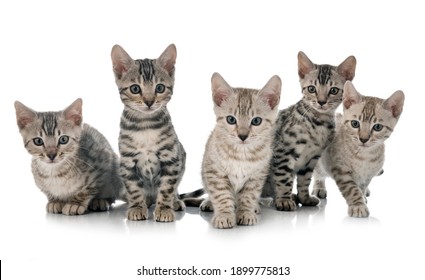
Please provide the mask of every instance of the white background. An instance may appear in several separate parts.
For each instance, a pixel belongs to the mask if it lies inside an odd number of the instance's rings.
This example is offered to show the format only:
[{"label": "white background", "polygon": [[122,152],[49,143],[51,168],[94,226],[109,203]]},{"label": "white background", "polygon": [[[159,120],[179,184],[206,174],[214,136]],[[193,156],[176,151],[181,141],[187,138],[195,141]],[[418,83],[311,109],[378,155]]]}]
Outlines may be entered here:
[{"label": "white background", "polygon": [[[287,279],[328,278],[363,279],[420,279],[422,271],[425,232],[423,214],[424,189],[422,163],[424,153],[420,136],[424,107],[424,15],[419,1],[120,1],[1,1],[0,8],[0,116],[1,121],[0,252],[4,279],[87,279],[91,277],[102,279],[137,279],[137,268],[160,266],[166,268],[189,267],[229,269],[233,266],[290,266],[292,273]],[[213,72],[220,72],[230,85],[261,88],[274,73],[282,77],[283,85],[280,108],[285,108],[301,98],[297,72],[297,52],[303,50],[314,63],[338,64],[350,55],[355,55],[358,63],[354,85],[363,94],[385,98],[397,90],[404,90],[406,97],[404,111],[394,133],[388,141],[384,175],[372,181],[369,203],[371,217],[364,219],[347,218],[345,203],[334,185],[329,184],[329,199],[320,208],[304,209],[291,213],[284,213],[266,209],[256,227],[238,227],[232,230],[214,230],[209,224],[209,216],[201,216],[196,209],[191,209],[174,223],[162,224],[151,221],[131,223],[125,221],[125,205],[118,206],[113,212],[75,217],[44,214],[45,197],[35,186],[30,169],[30,158],[23,146],[16,124],[13,102],[17,100],[38,111],[61,110],[82,96],[84,120],[102,132],[116,149],[122,105],[114,82],[110,53],[113,44],[121,44],[133,58],[157,58],[171,42],[177,45],[177,54],[175,94],[169,104],[174,125],[188,155],[187,170],[180,187],[180,193],[201,187],[200,166],[205,143],[215,121],[211,102],[210,79]],[[229,279],[241,277],[227,275],[216,279]],[[267,278],[257,276],[248,279]]]}]

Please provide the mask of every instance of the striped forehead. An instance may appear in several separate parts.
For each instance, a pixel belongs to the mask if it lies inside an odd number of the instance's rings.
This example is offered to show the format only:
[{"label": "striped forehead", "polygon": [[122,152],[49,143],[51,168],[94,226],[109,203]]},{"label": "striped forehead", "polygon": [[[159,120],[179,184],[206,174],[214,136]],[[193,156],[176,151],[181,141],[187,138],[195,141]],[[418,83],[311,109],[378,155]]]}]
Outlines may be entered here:
[{"label": "striped forehead", "polygon": [[327,84],[330,80],[332,76],[332,70],[334,70],[334,67],[330,65],[317,65],[318,73],[317,79],[319,82],[319,84],[323,85]]},{"label": "striped forehead", "polygon": [[237,112],[241,115],[248,116],[252,114],[253,101],[252,98],[253,92],[251,92],[251,90],[244,88],[237,89],[238,93],[239,91],[238,98],[238,104],[237,108],[235,108]]},{"label": "striped forehead", "polygon": [[360,116],[360,120],[363,121],[367,121],[372,122],[370,121],[376,122],[377,120],[375,109],[378,102],[378,99],[369,97],[363,97],[364,99],[365,104],[363,108],[362,112]]},{"label": "striped forehead", "polygon": [[146,82],[152,82],[155,72],[154,66],[153,64],[154,60],[150,59],[140,59],[135,61],[139,66],[139,74],[144,78],[142,79]]},{"label": "striped forehead", "polygon": [[42,120],[42,129],[46,135],[50,136],[54,136],[55,135],[55,131],[57,127],[58,123],[57,122],[57,117],[55,113],[50,112],[46,112],[44,113],[40,113],[40,117]]}]

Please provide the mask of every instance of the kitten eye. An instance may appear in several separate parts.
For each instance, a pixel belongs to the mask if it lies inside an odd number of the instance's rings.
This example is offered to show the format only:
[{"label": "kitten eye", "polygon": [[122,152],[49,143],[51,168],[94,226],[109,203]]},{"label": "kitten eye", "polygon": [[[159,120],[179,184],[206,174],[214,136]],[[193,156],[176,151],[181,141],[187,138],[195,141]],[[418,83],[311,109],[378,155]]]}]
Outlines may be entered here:
[{"label": "kitten eye", "polygon": [[42,146],[44,143],[43,139],[39,137],[33,139],[33,143],[37,146]]},{"label": "kitten eye", "polygon": [[256,117],[252,119],[251,124],[255,126],[259,126],[262,122],[262,118],[260,117]]},{"label": "kitten eye", "polygon": [[137,94],[141,93],[141,89],[139,85],[134,84],[130,86],[130,89],[131,93],[136,94]]},{"label": "kitten eye", "polygon": [[307,89],[309,93],[316,93],[316,89],[315,86],[308,86]]},{"label": "kitten eye", "polygon": [[352,120],[351,122],[351,126],[354,128],[359,128],[360,126],[360,122],[356,120]]},{"label": "kitten eye", "polygon": [[162,93],[164,92],[166,88],[164,84],[157,84],[155,90],[156,93]]},{"label": "kitten eye", "polygon": [[231,116],[227,116],[226,120],[228,124],[233,125],[237,123],[235,122],[237,122],[235,117]]},{"label": "kitten eye", "polygon": [[60,137],[58,141],[58,143],[62,145],[67,144],[69,140],[69,136],[64,135]]},{"label": "kitten eye", "polygon": [[376,124],[373,126],[373,130],[377,131],[381,131],[383,129],[383,125],[381,124]]},{"label": "kitten eye", "polygon": [[329,94],[334,95],[338,94],[340,89],[336,87],[332,87],[329,92]]}]

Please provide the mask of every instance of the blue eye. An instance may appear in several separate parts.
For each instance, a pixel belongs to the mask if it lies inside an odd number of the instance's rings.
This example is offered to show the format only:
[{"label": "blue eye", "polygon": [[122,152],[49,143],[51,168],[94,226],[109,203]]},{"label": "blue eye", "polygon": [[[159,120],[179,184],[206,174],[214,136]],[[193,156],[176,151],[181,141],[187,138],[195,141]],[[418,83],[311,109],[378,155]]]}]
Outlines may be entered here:
[{"label": "blue eye", "polygon": [[134,84],[130,86],[130,89],[131,93],[136,94],[137,94],[141,93],[141,89],[139,85]]},{"label": "blue eye", "polygon": [[166,88],[165,85],[161,84],[157,84],[155,90],[156,93],[162,93],[164,92]]},{"label": "blue eye", "polygon": [[237,122],[235,117],[231,116],[227,116],[226,119],[227,123],[231,125],[237,124],[235,123]]},{"label": "blue eye", "polygon": [[260,117],[256,117],[252,119],[251,124],[255,126],[259,126],[262,122],[262,118]]},{"label": "blue eye", "polygon": [[315,86],[308,86],[307,89],[309,93],[316,93],[316,89]]},{"label": "blue eye", "polygon": [[59,141],[59,144],[63,145],[68,143],[69,141],[69,136],[64,135],[60,137],[58,143]]},{"label": "blue eye", "polygon": [[379,124],[375,124],[373,127],[373,130],[377,131],[381,131],[383,129],[383,125]]},{"label": "blue eye", "polygon": [[352,120],[351,122],[351,126],[354,128],[359,128],[360,126],[360,122],[356,120]]},{"label": "blue eye", "polygon": [[43,139],[39,137],[33,139],[33,143],[37,146],[42,146],[44,143]]}]

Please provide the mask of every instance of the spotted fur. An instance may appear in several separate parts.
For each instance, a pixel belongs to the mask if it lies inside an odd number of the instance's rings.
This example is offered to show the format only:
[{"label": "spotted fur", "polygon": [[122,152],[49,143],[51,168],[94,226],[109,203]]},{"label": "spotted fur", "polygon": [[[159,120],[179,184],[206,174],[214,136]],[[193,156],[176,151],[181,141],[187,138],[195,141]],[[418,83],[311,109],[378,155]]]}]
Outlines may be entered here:
[{"label": "spotted fur", "polygon": [[205,189],[208,194],[209,200],[204,201],[200,209],[205,211],[214,210],[212,225],[217,228],[233,228],[236,224],[243,225],[253,225],[258,222],[259,204],[259,199],[264,182],[267,176],[272,152],[271,146],[275,120],[277,115],[277,108],[280,100],[281,82],[279,76],[273,76],[262,90],[239,88],[233,88],[216,72],[212,77],[212,92],[217,123],[207,142],[202,165],[202,177]]},{"label": "spotted fur", "polygon": [[356,59],[351,55],[337,67],[329,65],[316,65],[302,52],[298,53],[298,72],[303,95],[302,99],[294,105],[279,112],[273,150],[273,157],[270,175],[262,195],[275,197],[275,205],[277,210],[292,211],[296,209],[296,204],[292,192],[295,177],[297,177],[297,194],[296,198],[302,205],[313,206],[319,204],[319,198],[309,195],[309,186],[314,168],[323,151],[333,138],[335,125],[334,120],[335,111],[342,101],[343,87],[346,80],[353,80],[355,73]]},{"label": "spotted fur", "polygon": [[50,213],[62,213],[68,215],[77,215],[86,214],[88,210],[99,211],[107,211],[116,198],[124,198],[124,189],[118,171],[118,158],[105,138],[97,130],[82,122],[82,100],[78,99],[64,110],[56,112],[37,112],[27,107],[18,101],[15,102],[16,116],[19,129],[24,141],[24,146],[32,156],[32,171],[36,184],[48,199],[46,210]]},{"label": "spotted fur", "polygon": [[384,160],[385,146],[384,142],[389,138],[395,127],[402,112],[404,101],[404,95],[403,91],[398,91],[385,100],[376,97],[364,96],[358,93],[351,82],[347,82],[344,87],[343,114],[338,116],[337,129],[334,141],[326,148],[314,172],[314,185],[313,194],[325,199],[327,193],[324,180],[329,176],[333,178],[346,201],[348,205],[348,215],[352,217],[369,217],[369,210],[366,204],[366,198],[370,193],[368,187],[373,177],[382,174]]},{"label": "spotted fur", "polygon": [[[119,150],[121,155],[120,172],[128,194],[129,208],[126,215],[129,220],[144,220],[148,218],[148,208],[155,203],[154,217],[157,222],[171,222],[175,220],[175,210],[183,210],[185,205],[178,195],[177,188],[182,178],[185,168],[186,153],[178,138],[171,121],[171,118],[166,106],[173,94],[176,53],[176,47],[172,44],[165,49],[158,59],[143,59],[133,60],[122,47],[115,45],[112,49],[111,55],[116,82],[124,108],[121,118],[119,141]],[[194,196],[202,195],[202,192],[193,192]]]}]

